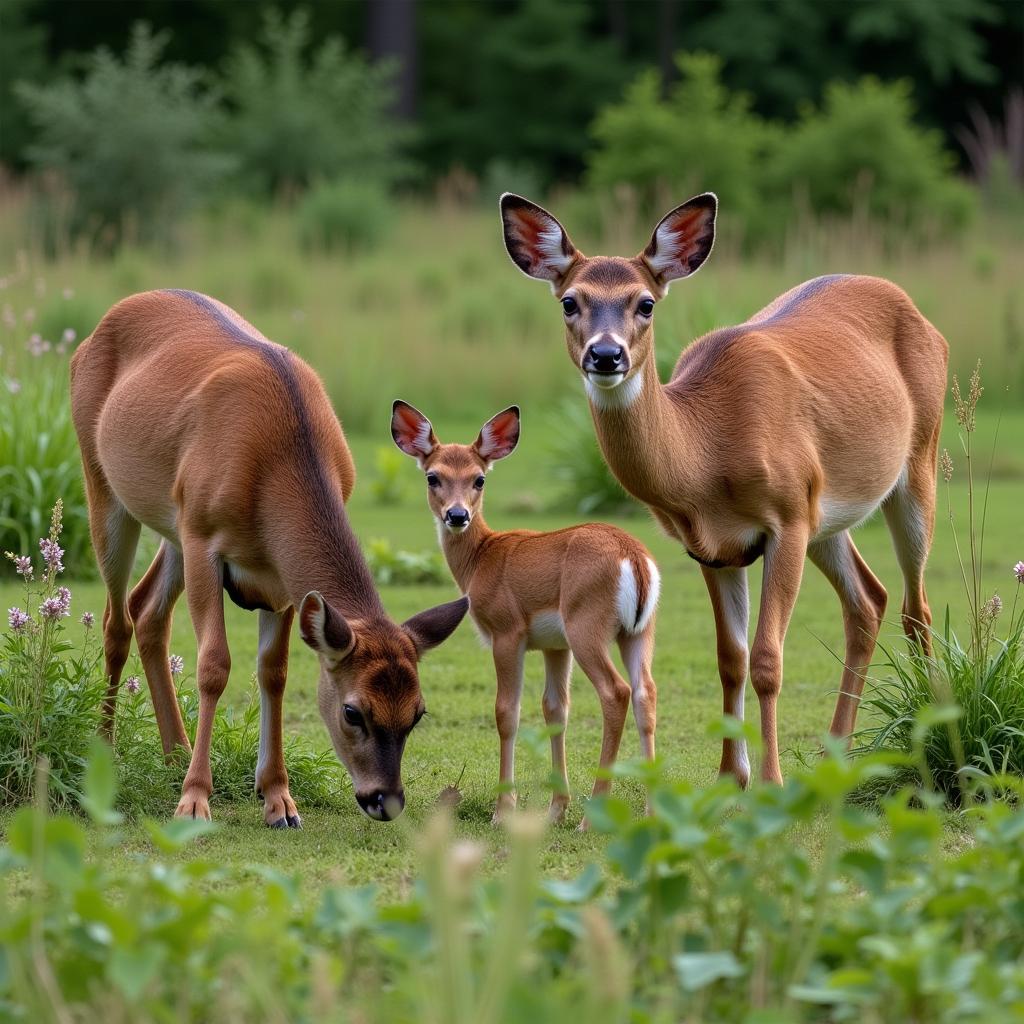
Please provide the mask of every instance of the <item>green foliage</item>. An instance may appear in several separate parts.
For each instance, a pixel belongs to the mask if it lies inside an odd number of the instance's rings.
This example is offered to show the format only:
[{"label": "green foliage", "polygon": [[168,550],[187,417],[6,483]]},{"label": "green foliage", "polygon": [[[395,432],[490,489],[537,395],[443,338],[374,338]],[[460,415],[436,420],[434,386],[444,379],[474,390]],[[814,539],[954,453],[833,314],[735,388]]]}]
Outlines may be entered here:
[{"label": "green foliage", "polygon": [[313,49],[308,13],[296,9],[287,19],[274,9],[265,13],[262,36],[256,45],[242,44],[231,53],[223,75],[223,90],[232,110],[222,138],[239,159],[242,177],[253,189],[265,194],[307,185],[318,179],[359,178],[390,184],[410,170],[399,154],[408,132],[389,120],[387,112],[392,96],[393,69],[387,64],[370,66],[361,56],[347,49],[339,36],[330,36]]},{"label": "green foliage", "polygon": [[378,538],[370,541],[367,547],[366,558],[377,585],[431,585],[445,582],[448,578],[448,571],[441,554],[433,550],[414,552],[394,548],[388,539]]},{"label": "green foliage", "polygon": [[374,248],[392,224],[394,217],[394,209],[385,188],[377,181],[352,178],[345,178],[316,183],[306,192],[295,211],[299,239],[304,248],[330,252],[336,249],[349,254]]},{"label": "green foliage", "polygon": [[33,0],[5,0],[2,15],[2,30],[0,34],[0,109],[3,113],[3,129],[0,133],[0,163],[15,166],[20,160],[33,135],[25,111],[16,103],[14,87],[16,81],[38,82],[46,78],[46,28],[33,18]]},{"label": "green foliage", "polygon": [[26,155],[35,166],[57,172],[74,192],[68,230],[73,237],[83,237],[109,250],[127,236],[141,240],[167,237],[183,214],[205,196],[230,167],[232,162],[212,139],[216,116],[216,98],[195,69],[173,63],[160,63],[168,38],[140,23],[135,27],[123,60],[102,47],[88,58],[82,79],[62,78],[45,85],[22,84],[16,89],[39,133]]},{"label": "green foliage", "polygon": [[[914,807],[910,791],[888,798],[877,817],[845,803],[852,789],[888,769],[878,757],[847,762],[839,752],[779,787],[758,786],[741,793],[727,780],[703,789],[665,779],[657,767],[623,765],[620,773],[644,779],[655,814],[635,821],[628,805],[612,797],[590,802],[590,824],[608,838],[603,857],[573,879],[542,880],[538,868],[542,828],[531,818],[517,817],[509,825],[502,878],[482,883],[477,876],[483,845],[453,842],[446,817],[436,817],[422,836],[419,883],[401,903],[383,904],[372,889],[329,885],[311,904],[301,899],[296,881],[264,866],[233,874],[201,860],[183,866],[179,852],[213,826],[190,821],[147,826],[155,852],[131,862],[101,855],[120,841],[112,765],[101,747],[93,751],[83,802],[93,819],[92,837],[77,821],[27,806],[12,817],[0,856],[0,1012],[22,1011],[26,1019],[110,1017],[140,1021],[234,1019],[386,1022],[411,1019],[459,1024],[553,1023],[573,1014],[604,1024],[677,1020],[807,1022],[827,1020],[1009,1022],[1024,1002],[1024,909],[1019,898],[1024,859],[1024,810],[996,802],[974,812],[971,841],[947,852],[939,810]],[[824,850],[810,852],[800,840],[809,827],[825,836]]]},{"label": "green foliage", "polygon": [[585,402],[574,396],[560,403],[547,425],[548,448],[547,467],[552,478],[558,482],[560,489],[554,505],[580,515],[605,514],[627,515],[638,513],[640,506],[631,500],[608,468],[596,440],[590,414]]},{"label": "green foliage", "polygon": [[370,489],[376,502],[382,505],[396,505],[401,503],[406,492],[405,481],[405,458],[396,448],[380,446],[375,451],[375,464],[376,474],[370,483]]}]

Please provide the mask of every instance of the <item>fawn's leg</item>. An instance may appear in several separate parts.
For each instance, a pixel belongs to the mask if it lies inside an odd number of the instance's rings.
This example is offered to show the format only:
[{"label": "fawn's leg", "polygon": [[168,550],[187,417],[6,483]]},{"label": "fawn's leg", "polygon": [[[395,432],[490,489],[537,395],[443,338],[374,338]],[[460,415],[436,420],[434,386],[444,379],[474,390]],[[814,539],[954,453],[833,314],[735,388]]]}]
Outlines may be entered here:
[{"label": "fawn's leg", "polygon": [[564,820],[565,812],[570,802],[569,785],[566,766],[565,735],[570,706],[570,680],[572,668],[572,653],[568,650],[545,650],[543,654],[545,662],[545,686],[542,704],[546,724],[551,727],[557,727],[559,731],[550,737],[553,775],[560,779],[560,790],[552,793],[549,809],[549,820],[553,823],[560,823]]},{"label": "fawn's leg", "polygon": [[516,795],[514,789],[514,764],[515,742],[519,721],[523,680],[523,664],[525,652],[525,639],[519,636],[494,636],[492,651],[496,671],[497,685],[495,716],[500,742],[499,783],[502,789],[498,796],[493,821],[497,823],[516,806]]}]

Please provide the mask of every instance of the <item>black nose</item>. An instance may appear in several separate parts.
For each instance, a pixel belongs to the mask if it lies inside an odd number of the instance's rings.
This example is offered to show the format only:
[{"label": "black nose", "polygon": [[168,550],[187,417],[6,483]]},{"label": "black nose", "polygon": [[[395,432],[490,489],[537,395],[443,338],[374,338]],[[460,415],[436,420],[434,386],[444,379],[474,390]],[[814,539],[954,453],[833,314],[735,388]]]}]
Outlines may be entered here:
[{"label": "black nose", "polygon": [[626,354],[624,347],[614,342],[599,341],[590,346],[587,352],[585,360],[585,369],[608,373],[621,372],[623,368]]},{"label": "black nose", "polygon": [[357,801],[364,812],[374,820],[389,821],[398,817],[403,811],[405,804],[404,790],[400,789],[396,791],[388,791],[378,790],[368,794],[356,794]]},{"label": "black nose", "polygon": [[460,527],[468,525],[470,517],[469,513],[466,509],[459,507],[452,507],[446,514],[446,519],[449,525]]}]

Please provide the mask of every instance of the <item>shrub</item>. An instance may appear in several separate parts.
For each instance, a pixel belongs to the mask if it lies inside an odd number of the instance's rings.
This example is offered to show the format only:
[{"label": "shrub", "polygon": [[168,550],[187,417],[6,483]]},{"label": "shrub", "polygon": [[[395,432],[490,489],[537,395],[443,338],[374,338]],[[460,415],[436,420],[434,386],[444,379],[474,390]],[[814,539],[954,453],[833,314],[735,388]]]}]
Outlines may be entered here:
[{"label": "shrub", "polygon": [[300,243],[308,250],[340,250],[349,254],[369,250],[377,245],[390,227],[394,216],[393,206],[384,187],[378,182],[354,178],[345,178],[319,182],[310,188],[298,205],[296,219]]},{"label": "shrub", "polygon": [[273,9],[265,14],[263,34],[258,45],[241,45],[230,54],[221,83],[232,110],[225,132],[231,151],[239,156],[241,173],[250,187],[264,194],[304,186],[317,179],[356,178],[391,183],[410,170],[399,154],[409,132],[389,119],[388,108],[392,100],[393,68],[387,64],[369,65],[362,57],[346,49],[340,37],[329,37],[312,50],[308,13],[297,9],[287,19]]},{"label": "shrub", "polygon": [[366,552],[367,560],[377,585],[435,585],[448,581],[448,571],[442,555],[438,551],[430,550],[417,553],[394,548],[388,540],[377,538],[370,541]]},{"label": "shrub", "polygon": [[375,457],[376,476],[370,481],[370,489],[375,501],[382,505],[393,505],[401,503],[406,491],[405,482],[405,461],[402,454],[394,447],[381,447],[376,448]]},{"label": "shrub", "polygon": [[37,168],[55,171],[72,187],[73,199],[70,227],[73,236],[85,238],[108,250],[117,246],[127,234],[139,240],[168,237],[184,212],[204,197],[231,167],[231,160],[213,142],[217,97],[203,86],[199,71],[180,64],[159,62],[168,37],[152,34],[145,25],[137,24],[123,59],[102,48],[89,57],[81,80],[67,78],[44,85],[21,84],[17,91],[38,131],[38,140],[26,153]]}]

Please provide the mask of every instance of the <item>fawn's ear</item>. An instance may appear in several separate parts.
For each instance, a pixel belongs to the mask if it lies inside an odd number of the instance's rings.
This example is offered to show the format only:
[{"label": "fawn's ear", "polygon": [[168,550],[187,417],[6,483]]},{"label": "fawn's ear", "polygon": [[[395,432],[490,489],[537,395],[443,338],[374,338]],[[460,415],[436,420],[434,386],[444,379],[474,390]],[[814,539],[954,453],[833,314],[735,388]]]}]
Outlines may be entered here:
[{"label": "fawn's ear", "polygon": [[340,662],[350,654],[354,646],[355,638],[353,631],[344,617],[326,601],[318,591],[311,591],[304,598],[299,609],[300,634],[304,642],[320,655],[334,663]]},{"label": "fawn's ear", "polygon": [[512,406],[493,417],[482,427],[479,436],[473,446],[479,455],[488,465],[494,461],[505,458],[515,450],[520,436],[520,411],[518,406]]},{"label": "fawn's ear", "polygon": [[648,245],[638,257],[646,264],[657,282],[666,288],[672,280],[692,275],[704,262],[712,250],[718,201],[715,194],[709,192],[697,196],[668,213],[657,225]]},{"label": "fawn's ear", "polygon": [[446,640],[457,627],[468,610],[470,602],[468,597],[464,596],[456,600],[443,604],[422,612],[405,621],[402,626],[412,640],[419,656]]},{"label": "fawn's ear", "polygon": [[432,453],[439,443],[433,431],[430,421],[414,407],[401,400],[395,400],[392,413],[391,432],[396,445],[403,452],[417,459],[421,466],[424,458]]},{"label": "fawn's ear", "polygon": [[504,193],[499,201],[506,248],[513,262],[528,276],[549,282],[556,289],[580,254],[557,219],[538,205],[511,193]]}]

